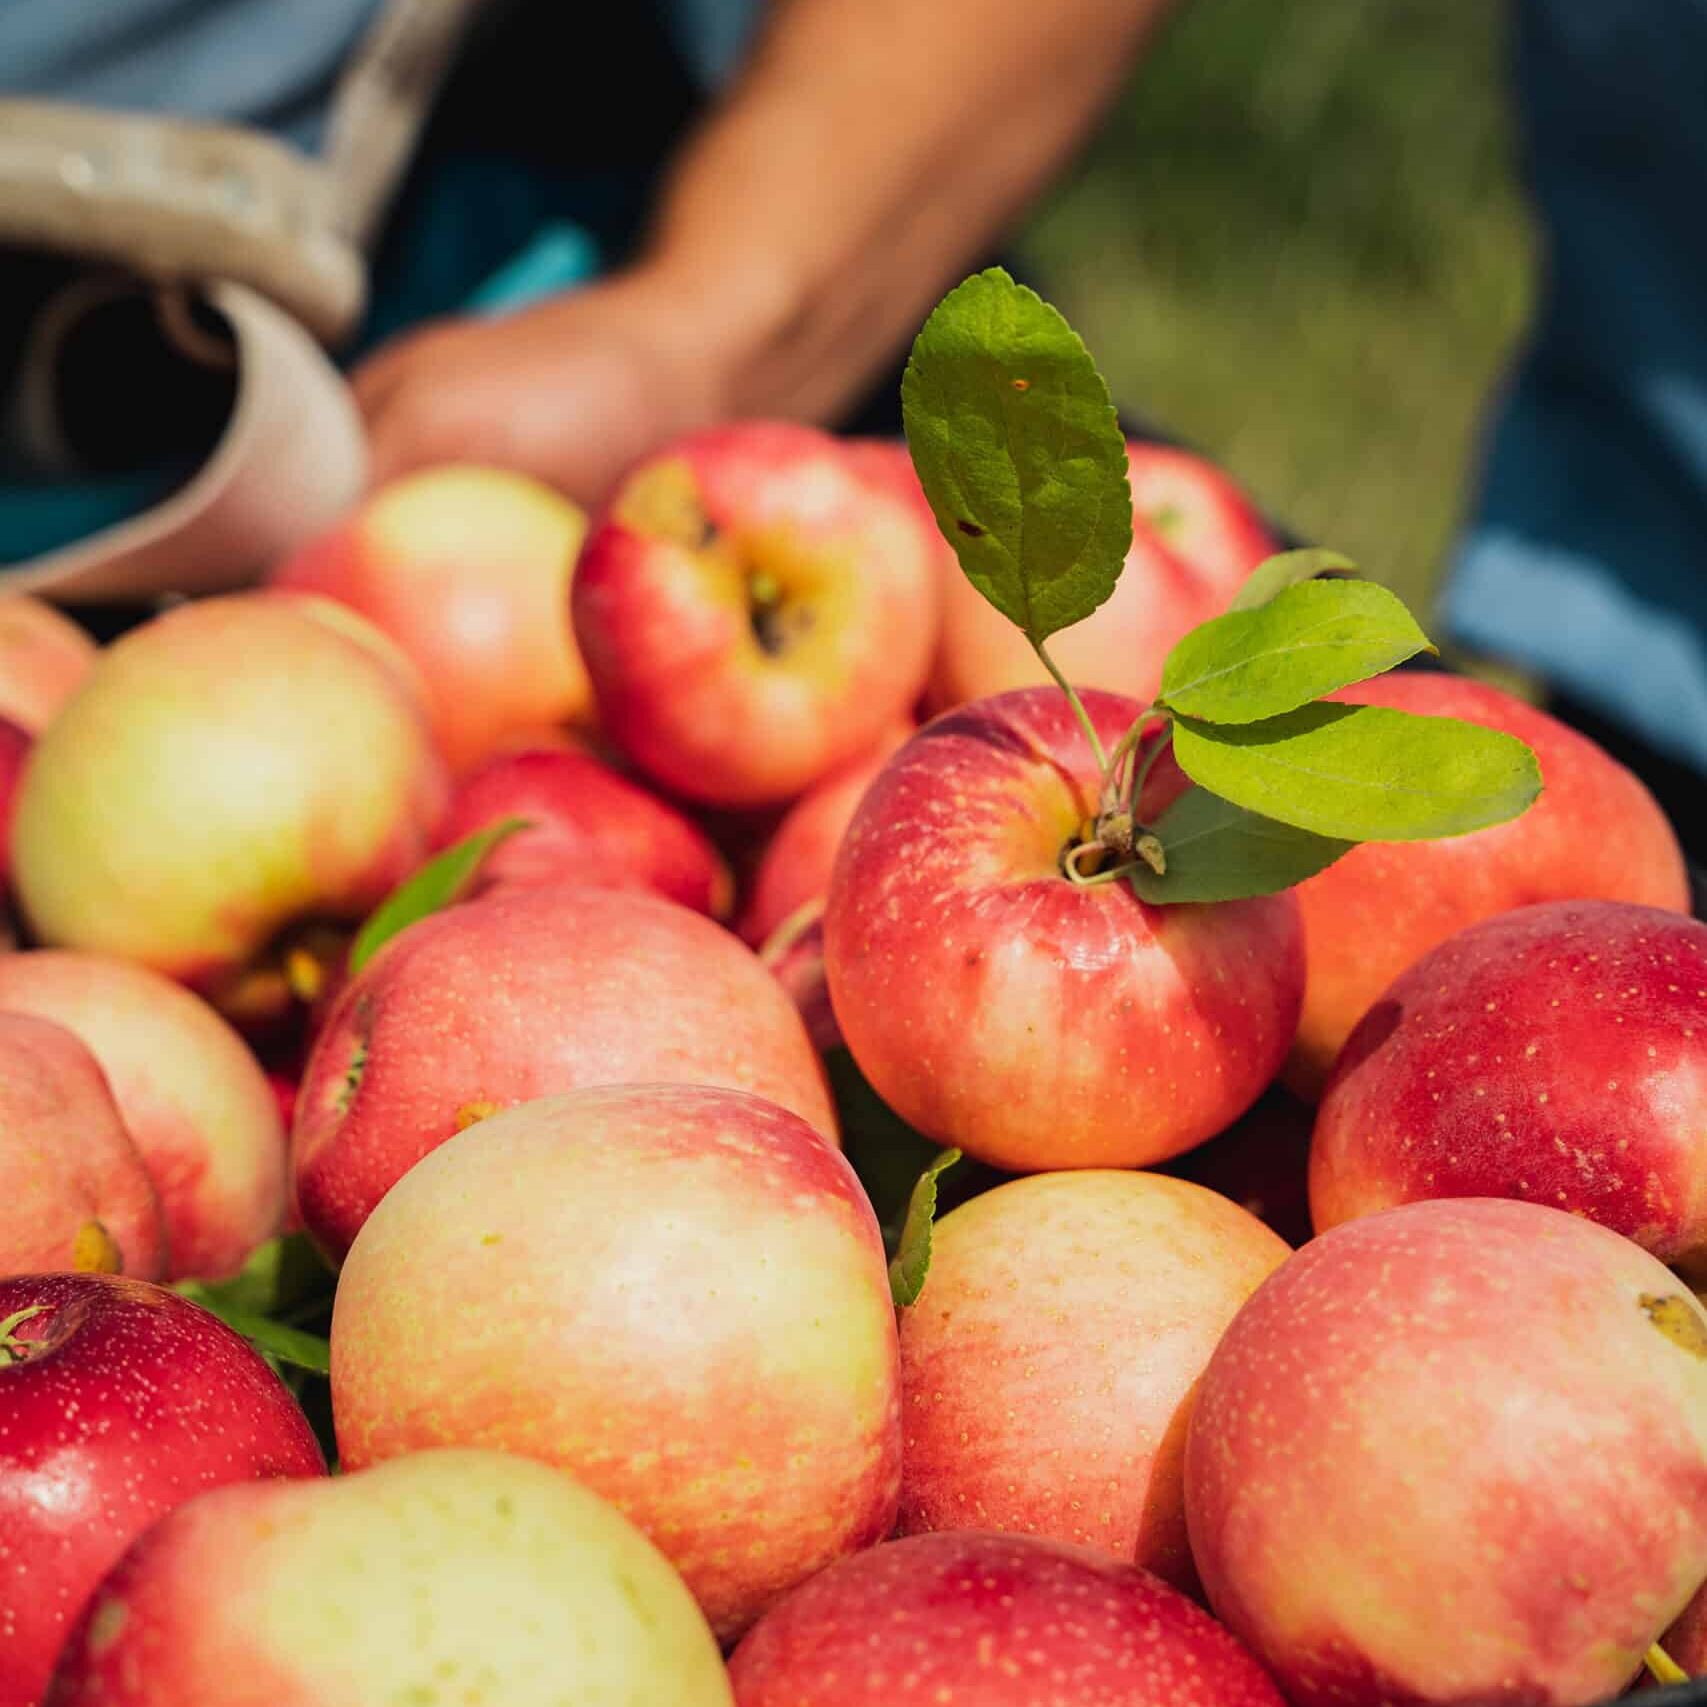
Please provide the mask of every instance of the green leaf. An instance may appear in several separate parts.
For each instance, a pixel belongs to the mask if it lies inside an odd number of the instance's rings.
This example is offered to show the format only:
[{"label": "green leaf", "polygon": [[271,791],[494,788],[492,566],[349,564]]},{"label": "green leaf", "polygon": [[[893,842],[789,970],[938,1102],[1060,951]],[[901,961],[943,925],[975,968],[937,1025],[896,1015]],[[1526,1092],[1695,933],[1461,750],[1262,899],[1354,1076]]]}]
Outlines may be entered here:
[{"label": "green leaf", "polygon": [[271,1361],[326,1376],[330,1370],[330,1342],[325,1338],[265,1317],[231,1309],[205,1306]]},{"label": "green leaf", "polygon": [[913,1189],[898,1248],[888,1267],[893,1302],[898,1307],[911,1306],[920,1295],[930,1266],[933,1226],[937,1203],[939,1177],[961,1160],[961,1152],[953,1147],[940,1152],[924,1170]]},{"label": "green leaf", "polygon": [[1142,900],[1154,904],[1219,902],[1277,893],[1317,874],[1350,849],[1353,842],[1321,836],[1246,810],[1201,788],[1191,788],[1178,798],[1150,829],[1163,846],[1166,870],[1161,876],[1141,864],[1131,877],[1132,886]]},{"label": "green leaf", "polygon": [[1082,342],[1058,311],[997,267],[968,278],[937,305],[915,340],[902,383],[903,422],[915,468],[938,523],[975,587],[1036,643],[1090,615],[1112,593],[1132,543],[1132,513],[1124,440],[1106,385]]},{"label": "green leaf", "polygon": [[1320,835],[1355,841],[1409,841],[1464,834],[1517,816],[1540,795],[1541,780],[1534,754],[1521,742],[1501,732],[1451,718],[1420,716],[1389,708],[1323,702],[1256,723],[1231,726],[1176,719],[1174,753],[1182,770],[1203,788],[1250,810]]},{"label": "green leaf", "polygon": [[380,947],[408,926],[456,902],[466,894],[488,854],[507,837],[532,826],[530,820],[512,816],[473,833],[420,867],[382,902],[357,933],[349,953],[350,973],[359,973]]},{"label": "green leaf", "polygon": [[1230,611],[1252,610],[1266,604],[1286,589],[1326,574],[1356,572],[1356,563],[1337,552],[1321,548],[1304,548],[1271,556],[1253,570],[1228,606]]},{"label": "green leaf", "polygon": [[840,1124],[843,1152],[858,1175],[877,1216],[888,1254],[892,1256],[898,1247],[911,1195],[921,1172],[938,1152],[938,1146],[903,1120],[877,1095],[845,1047],[827,1053],[825,1065]]},{"label": "green leaf", "polygon": [[304,1233],[279,1236],[256,1248],[238,1274],[223,1282],[180,1281],[175,1290],[219,1314],[227,1310],[254,1316],[272,1316],[330,1300],[336,1277]]},{"label": "green leaf", "polygon": [[1420,652],[1435,650],[1404,605],[1392,592],[1373,583],[1343,580],[1303,582],[1279,592],[1271,601],[1253,609],[1232,611],[1201,624],[1175,644],[1164,665],[1160,699],[1173,712],[1214,723],[1241,724],[1278,716],[1340,688],[1385,671]]}]

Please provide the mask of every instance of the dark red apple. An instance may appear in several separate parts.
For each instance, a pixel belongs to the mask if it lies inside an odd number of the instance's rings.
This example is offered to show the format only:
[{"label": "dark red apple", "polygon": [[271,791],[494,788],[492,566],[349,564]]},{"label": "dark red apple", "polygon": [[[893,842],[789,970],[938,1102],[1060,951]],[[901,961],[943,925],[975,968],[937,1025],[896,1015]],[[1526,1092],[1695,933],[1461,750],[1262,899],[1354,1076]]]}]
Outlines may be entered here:
[{"label": "dark red apple", "polygon": [[11,870],[10,849],[12,813],[17,788],[33,739],[28,732],[4,717],[0,717],[0,889],[9,883]]}]

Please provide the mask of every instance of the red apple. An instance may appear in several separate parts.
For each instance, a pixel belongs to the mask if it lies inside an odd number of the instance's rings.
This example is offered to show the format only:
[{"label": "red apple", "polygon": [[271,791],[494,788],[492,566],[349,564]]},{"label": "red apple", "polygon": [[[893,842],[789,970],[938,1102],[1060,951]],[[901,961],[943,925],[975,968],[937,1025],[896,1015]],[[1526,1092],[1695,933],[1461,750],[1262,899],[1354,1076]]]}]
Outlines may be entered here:
[{"label": "red apple", "polygon": [[1205,459],[1182,449],[1154,442],[1130,441],[1127,447],[1129,480],[1135,518],[1191,568],[1203,587],[1214,590],[1223,609],[1256,566],[1276,551],[1278,545],[1244,492],[1224,471]]},{"label": "red apple", "polygon": [[715,1642],[687,1591],[656,1550],[610,1507],[560,1473],[501,1453],[429,1452],[335,1481],[228,1486],[183,1504],[140,1539],[100,1587],[62,1657],[46,1700],[54,1707],[258,1707],[396,1707],[488,1703],[505,1707],[559,1707],[568,1701],[610,1707],[730,1707],[730,1689]]},{"label": "red apple", "polygon": [[1150,1574],[1081,1549],[1033,1538],[968,1531],[899,1540],[832,1566],[774,1608],[740,1644],[729,1665],[738,1707],[929,1707],[964,1702],[976,1707],[1284,1707],[1281,1695],[1251,1655],[1197,1605]]},{"label": "red apple", "polygon": [[1529,743],[1539,761],[1544,787],[1540,799],[1518,818],[1471,834],[1437,841],[1364,844],[1297,889],[1306,937],[1307,979],[1302,1016],[1286,1082],[1313,1101],[1352,1028],[1392,980],[1431,949],[1471,923],[1530,903],[1581,898],[1616,900],[1688,912],[1689,892],[1682,854],[1668,821],[1642,783],[1595,744],[1546,714],[1487,684],[1436,672],[1400,672],[1374,679],[1332,697],[1467,721],[1506,731]]},{"label": "red apple", "polygon": [[33,740],[28,731],[0,716],[0,892],[9,884],[11,873],[10,847],[12,818],[17,790]]},{"label": "red apple", "polygon": [[[825,918],[826,969],[836,1017],[853,1056],[883,1100],[923,1134],[1006,1170],[1145,1165],[1181,1152],[1223,1128],[1253,1102],[1273,1076],[1293,1036],[1304,969],[1295,903],[1285,895],[1207,906],[1149,907],[1121,883],[1079,888],[1062,875],[1061,856],[1096,805],[1100,776],[1064,695],[1052,688],[1019,691],[938,717],[894,756],[864,797],[841,847]],[[1139,703],[1089,691],[1084,705],[1107,746],[1139,715]],[[1183,783],[1178,770],[1158,763],[1142,808],[1150,816]]]},{"label": "red apple", "polygon": [[495,468],[454,465],[423,470],[383,486],[336,528],[298,550],[273,572],[274,585],[325,595],[360,612],[397,643],[419,668],[428,685],[433,731],[452,766],[461,769],[490,755],[517,731],[589,719],[592,695],[566,620],[569,587],[586,520],[573,503],[525,475]]},{"label": "red apple", "polygon": [[1573,1707],[1615,1696],[1707,1575],[1707,1311],[1654,1257],[1600,1225],[1534,1203],[1469,1198],[1410,1204],[1333,1229],[1306,1246],[1256,1292],[1218,1345],[1201,1384],[1186,1450],[1186,1498],[1192,1551],[1214,1610],[1267,1663],[1294,1707],[1506,1701]]},{"label": "red apple", "polygon": [[1403,1202],[1440,1197],[1523,1197],[1582,1214],[1631,1238],[1668,1264],[1707,1271],[1707,925],[1674,913],[1613,902],[1557,902],[1522,908],[1468,928],[1431,951],[1400,977],[1360,1021],[1330,1078],[1315,1123],[1310,1179],[1313,1218],[1319,1230]]},{"label": "red apple", "polygon": [[369,625],[323,601],[250,593],[182,605],[132,631],[104,651],[86,681],[37,743],[17,805],[13,834],[14,877],[24,911],[45,943],[119,955],[180,979],[242,1012],[272,1006],[283,991],[278,964],[298,929],[361,919],[419,860],[443,800],[443,779],[417,702]]},{"label": "red apple", "polygon": [[61,1274],[0,1279],[0,1574],[9,1585],[0,1607],[0,1701],[21,1707],[37,1701],[62,1643],[102,1575],[149,1524],[195,1493],[242,1479],[320,1475],[325,1468],[308,1423],[285,1387],[242,1339],[200,1307],[164,1288],[117,1276]]},{"label": "red apple", "polygon": [[31,734],[39,734],[83,680],[96,659],[96,645],[81,627],[52,607],[30,596],[8,595],[0,598],[0,718],[16,723]]},{"label": "red apple", "polygon": [[0,1273],[15,1274],[70,1270],[124,1272],[147,1280],[160,1276],[166,1263],[165,1233],[157,1197],[94,1056],[68,1029],[32,1016],[0,1011],[0,1197],[7,1209],[0,1223]]},{"label": "red apple", "polygon": [[845,1553],[883,1538],[894,1519],[901,1463],[895,1326],[881,1235],[853,1168],[803,1120],[757,1097],[696,1085],[619,1085],[530,1103],[494,1117],[441,1147],[394,1186],[357,1236],[341,1274],[332,1329],[332,1395],[342,1463],[353,1468],[439,1445],[486,1445],[540,1457],[567,1470],[638,1523],[682,1573],[721,1638],[736,1636],[778,1596]]},{"label": "red apple", "polygon": [[286,1208],[288,1177],[286,1136],[266,1076],[240,1037],[205,1001],[155,971],[105,956],[64,950],[0,956],[0,1005],[54,1021],[75,1033],[97,1058],[160,1201],[166,1222],[170,1259],[168,1278],[220,1279],[237,1271],[254,1248],[279,1232]]},{"label": "red apple", "polygon": [[804,426],[749,421],[701,432],[663,448],[628,474],[590,535],[571,591],[575,631],[596,690],[602,724],[616,744],[656,780],[683,796],[723,807],[781,803],[874,745],[888,725],[908,714],[923,684],[935,639],[938,578],[935,551],[914,510],[861,477],[832,438]]},{"label": "red apple", "polygon": [[1181,1586],[1193,1583],[1183,1507],[1183,1453],[1193,1391],[1215,1344],[1246,1298],[1291,1252],[1275,1233],[1224,1197],[1187,1182],[1152,1173],[1090,1171],[1040,1175],[998,1186],[953,1210],[936,1226],[923,1293],[900,1321],[905,1432],[901,1530],[988,1529],[1046,1537],[1146,1567]]},{"label": "red apple", "polygon": [[445,911],[402,932],[344,989],[314,1045],[300,1090],[293,1142],[296,1195],[305,1226],[326,1251],[341,1256],[380,1198],[425,1155],[470,1122],[512,1104],[597,1084],[650,1080],[714,1084],[752,1091],[795,1111],[828,1137],[836,1129],[818,1058],[785,992],[736,938],[697,914],[652,895],[562,885],[514,890]]},{"label": "red apple", "polygon": [[532,750],[494,758],[460,781],[433,839],[441,849],[507,817],[525,818],[531,827],[511,835],[487,856],[480,874],[480,892],[568,880],[605,887],[649,889],[712,917],[726,918],[733,901],[733,881],[721,855],[707,837],[682,813],[588,755],[566,751]]}]

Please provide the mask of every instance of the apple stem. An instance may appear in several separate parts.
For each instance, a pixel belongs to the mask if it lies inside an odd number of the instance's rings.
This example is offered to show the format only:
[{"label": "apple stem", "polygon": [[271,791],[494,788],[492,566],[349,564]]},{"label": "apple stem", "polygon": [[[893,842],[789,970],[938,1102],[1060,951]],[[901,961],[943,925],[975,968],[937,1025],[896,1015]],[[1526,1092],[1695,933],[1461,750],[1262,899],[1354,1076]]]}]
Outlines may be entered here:
[{"label": "apple stem", "polygon": [[[1164,750],[1171,744],[1171,724],[1166,722],[1135,767],[1128,796],[1128,810],[1136,822],[1143,788],[1156,761]],[[1145,718],[1151,714],[1146,711]]]},{"label": "apple stem", "polygon": [[1660,1643],[1656,1642],[1650,1646],[1644,1658],[1644,1665],[1656,1683],[1667,1686],[1689,1682],[1688,1674],[1673,1660]]},{"label": "apple stem", "polygon": [[1064,693],[1087,738],[1101,775],[1105,782],[1109,772],[1109,760],[1098,735],[1076,691],[1052,659],[1042,639],[1033,639],[1032,644],[1038,658],[1052,678]]},{"label": "apple stem", "polygon": [[22,1360],[27,1348],[27,1343],[17,1340],[14,1330],[23,1323],[45,1312],[49,1306],[37,1304],[19,1310],[0,1322],[0,1368]]}]

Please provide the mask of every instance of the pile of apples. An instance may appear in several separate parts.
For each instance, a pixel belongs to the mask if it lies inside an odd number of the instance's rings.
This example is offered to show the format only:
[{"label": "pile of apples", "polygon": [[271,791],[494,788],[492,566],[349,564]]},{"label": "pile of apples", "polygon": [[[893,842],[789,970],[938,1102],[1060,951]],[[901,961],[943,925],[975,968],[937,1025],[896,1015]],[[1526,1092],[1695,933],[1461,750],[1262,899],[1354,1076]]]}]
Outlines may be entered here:
[{"label": "pile of apples", "polygon": [[[1064,872],[1098,780],[1085,727],[1032,649],[964,576],[902,446],[741,422],[672,443],[632,470],[595,518],[517,475],[451,467],[396,482],[250,592],[172,607],[97,652],[67,620],[22,597],[0,601],[0,822],[19,941],[0,967],[0,1707],[547,1707],[1373,1707],[1382,1703],[1581,1704],[1707,1661],[1707,1318],[1691,1286],[1707,1269],[1707,949],[1674,833],[1638,780],[1579,734],[1495,688],[1427,669],[1377,676],[1338,696],[1509,732],[1533,750],[1545,792],[1518,817],[1446,839],[1360,845],[1289,892],[1166,906]],[[1052,643],[1090,726],[1110,748],[1154,697],[1175,642],[1226,608],[1275,547],[1253,507],[1218,470],[1177,449],[1131,444],[1132,543],[1117,591]],[[1133,791],[1146,819],[1190,786],[1165,753]]]}]

